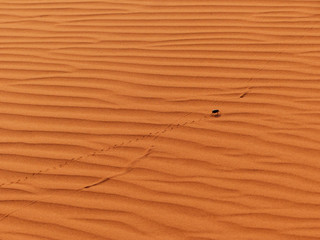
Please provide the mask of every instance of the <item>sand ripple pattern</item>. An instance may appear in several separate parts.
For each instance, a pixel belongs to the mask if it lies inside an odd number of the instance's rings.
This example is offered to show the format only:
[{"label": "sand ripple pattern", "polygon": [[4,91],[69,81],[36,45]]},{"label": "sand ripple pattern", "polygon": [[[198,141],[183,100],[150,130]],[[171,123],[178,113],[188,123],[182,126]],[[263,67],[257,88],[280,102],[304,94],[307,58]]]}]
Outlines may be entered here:
[{"label": "sand ripple pattern", "polygon": [[[58,240],[62,239],[93,240],[253,240],[317,240],[320,236],[320,1],[214,0],[125,0],[113,1],[63,0],[43,1],[0,0],[0,240]],[[215,107],[222,111],[221,117],[210,117],[210,112]]]}]

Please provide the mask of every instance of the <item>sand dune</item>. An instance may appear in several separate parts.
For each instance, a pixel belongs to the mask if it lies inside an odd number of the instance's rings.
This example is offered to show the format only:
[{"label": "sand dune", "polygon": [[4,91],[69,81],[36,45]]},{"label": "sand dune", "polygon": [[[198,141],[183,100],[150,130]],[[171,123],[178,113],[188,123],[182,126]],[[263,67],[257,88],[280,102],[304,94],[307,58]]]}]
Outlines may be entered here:
[{"label": "sand dune", "polygon": [[[247,240],[258,239],[311,240],[320,239],[320,34],[320,1],[214,0],[130,0],[108,1],[66,0],[42,1],[0,0],[0,240],[81,239],[147,240],[151,239],[182,240]],[[221,117],[211,117],[211,109],[220,109]]]}]

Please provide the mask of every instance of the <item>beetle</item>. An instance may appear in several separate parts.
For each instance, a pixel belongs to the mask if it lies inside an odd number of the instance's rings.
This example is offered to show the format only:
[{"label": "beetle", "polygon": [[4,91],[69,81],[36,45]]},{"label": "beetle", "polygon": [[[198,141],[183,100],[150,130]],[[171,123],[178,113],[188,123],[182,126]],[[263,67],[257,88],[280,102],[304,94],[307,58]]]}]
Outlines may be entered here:
[{"label": "beetle", "polygon": [[213,110],[212,111],[213,114],[218,113],[219,113],[219,110],[217,109]]},{"label": "beetle", "polygon": [[220,110],[216,109],[215,109],[213,110],[212,111],[212,115],[216,117],[220,116]]}]

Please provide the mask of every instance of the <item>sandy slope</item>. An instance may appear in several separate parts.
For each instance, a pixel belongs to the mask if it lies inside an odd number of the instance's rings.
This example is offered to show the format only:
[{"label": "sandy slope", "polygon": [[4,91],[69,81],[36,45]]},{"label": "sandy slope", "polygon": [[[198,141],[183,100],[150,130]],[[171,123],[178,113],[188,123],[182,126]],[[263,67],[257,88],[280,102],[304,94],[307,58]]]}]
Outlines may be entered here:
[{"label": "sandy slope", "polygon": [[[112,239],[117,240],[210,240],[272,240],[277,239],[307,240],[320,239],[320,1],[220,0],[120,0],[116,1],[60,0],[0,0],[0,240]],[[217,107],[223,112],[220,118],[210,117],[210,110]]]}]

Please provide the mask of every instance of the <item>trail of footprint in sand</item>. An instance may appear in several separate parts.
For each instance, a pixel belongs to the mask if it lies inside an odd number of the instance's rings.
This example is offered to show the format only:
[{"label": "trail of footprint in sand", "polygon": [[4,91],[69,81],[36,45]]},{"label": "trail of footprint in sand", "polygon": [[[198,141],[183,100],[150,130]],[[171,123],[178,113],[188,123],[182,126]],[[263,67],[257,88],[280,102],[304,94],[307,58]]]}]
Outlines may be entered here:
[{"label": "trail of footprint in sand", "polygon": [[[88,184],[80,188],[74,190],[77,192],[81,191],[97,186],[106,182],[111,179],[113,179],[119,176],[122,176],[128,173],[134,169],[134,165],[138,162],[150,155],[154,146],[155,145],[151,145],[145,152],[142,156],[136,158],[130,162],[128,164],[123,170],[118,173],[108,176],[105,177],[98,181],[94,183]],[[207,115],[205,115],[197,120],[193,120],[187,121],[180,123],[180,122],[176,124],[168,124],[164,130],[155,132],[153,135],[152,134],[146,135],[140,138],[136,138],[142,141],[145,137],[146,136],[150,136],[154,137],[153,140],[154,141],[161,135],[168,131],[172,131],[176,128],[197,122],[199,122],[209,117],[211,117]],[[53,195],[50,195],[37,200],[34,200],[26,204],[19,208],[13,210],[5,214],[4,213],[2,217],[0,217],[0,221],[2,221],[11,216],[11,215],[28,207],[42,201],[46,199],[50,199]],[[179,119],[182,119],[190,115],[192,113],[188,113],[183,116]],[[21,182],[18,180],[13,183],[10,184],[19,183]],[[86,155],[87,156],[95,156],[91,154],[93,153]],[[33,174],[33,176],[37,175],[40,171],[36,174]],[[79,159],[83,157],[82,156],[78,158],[75,159]],[[74,163],[75,161],[76,160],[71,161]],[[62,167],[66,165],[62,165],[61,167]],[[106,149],[110,149],[112,148],[108,148]]]},{"label": "trail of footprint in sand", "polygon": [[[143,140],[150,137],[154,137],[154,139],[156,139],[158,134],[162,132],[163,133],[168,130],[169,127],[171,131],[175,128],[171,126],[179,127],[177,126],[181,125],[179,123],[175,125],[171,124],[167,125],[165,129],[161,131],[159,131],[152,133],[147,134],[149,135],[144,135],[140,137],[133,139],[130,140],[126,142],[122,142],[118,144],[114,144],[114,145],[103,148],[100,149],[85,155],[84,155],[64,161],[64,162],[54,166],[54,167],[39,170],[39,171],[31,173],[31,175],[26,177],[17,179],[12,181],[8,183],[2,183],[0,184],[0,188],[4,187],[5,186],[9,186],[15,184],[21,183],[26,181],[32,177],[36,176],[42,173],[48,172],[52,170],[56,170],[58,168],[62,168],[68,165],[70,165],[86,157],[94,156],[99,153],[110,151],[110,150],[115,149],[120,146],[126,146],[133,142],[135,142]],[[179,119],[181,119],[191,114],[192,113],[188,113],[186,114]],[[193,120],[189,122],[193,123],[195,121]],[[186,124],[187,122],[183,123]]]},{"label": "trail of footprint in sand", "polygon": [[[243,98],[248,95],[251,90],[254,87],[252,86],[251,85],[252,81],[256,78],[255,77],[251,77],[247,82],[247,86],[245,91],[239,96],[239,98]],[[280,54],[284,53],[284,51],[283,51],[276,53],[273,57],[268,60],[264,66],[264,67],[258,69],[255,73],[256,74],[266,69],[266,68],[271,61],[276,59]],[[302,37],[298,39],[299,40],[295,43],[298,43],[306,37],[306,35],[302,35]],[[316,24],[315,24],[310,28],[306,28],[306,30],[310,31],[316,27]]]}]

